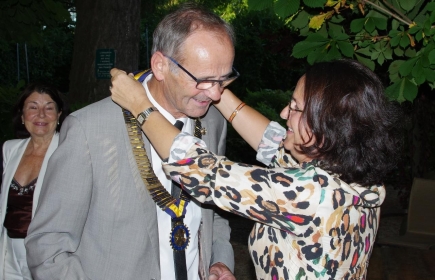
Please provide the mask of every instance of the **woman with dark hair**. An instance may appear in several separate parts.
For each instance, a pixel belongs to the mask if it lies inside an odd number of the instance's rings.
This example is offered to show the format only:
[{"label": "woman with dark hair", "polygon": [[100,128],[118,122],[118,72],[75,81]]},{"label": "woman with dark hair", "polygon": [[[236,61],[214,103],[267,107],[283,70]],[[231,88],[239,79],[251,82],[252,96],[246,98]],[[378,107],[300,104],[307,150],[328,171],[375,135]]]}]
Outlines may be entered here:
[{"label": "woman with dark hair", "polygon": [[[290,102],[281,112],[281,117],[287,121],[286,129],[266,118],[242,102],[228,90],[224,90],[220,101],[215,105],[241,135],[257,152],[257,159],[268,166],[268,168],[233,162],[224,157],[215,155],[207,149],[202,141],[184,133],[180,133],[158,113],[150,111],[142,129],[163,158],[169,157],[169,162],[164,167],[165,173],[181,184],[184,190],[200,202],[212,202],[226,211],[257,221],[249,237],[249,246],[258,279],[365,279],[369,261],[379,224],[380,207],[385,197],[384,181],[399,159],[401,147],[401,113],[399,107],[385,99],[381,82],[373,72],[356,61],[348,60],[338,60],[314,65],[299,80]],[[135,115],[152,106],[140,86],[115,68],[112,73],[112,97],[115,102],[128,109]]]},{"label": "woman with dark hair", "polygon": [[65,117],[64,110],[64,104],[57,89],[51,86],[40,83],[35,83],[27,86],[21,94],[13,112],[14,116],[13,121],[17,139],[6,141],[3,146],[3,170],[0,203],[1,222],[0,243],[0,279],[14,280],[33,279],[27,266],[24,239],[27,235],[27,229],[35,212],[48,160],[58,145],[58,132]]}]

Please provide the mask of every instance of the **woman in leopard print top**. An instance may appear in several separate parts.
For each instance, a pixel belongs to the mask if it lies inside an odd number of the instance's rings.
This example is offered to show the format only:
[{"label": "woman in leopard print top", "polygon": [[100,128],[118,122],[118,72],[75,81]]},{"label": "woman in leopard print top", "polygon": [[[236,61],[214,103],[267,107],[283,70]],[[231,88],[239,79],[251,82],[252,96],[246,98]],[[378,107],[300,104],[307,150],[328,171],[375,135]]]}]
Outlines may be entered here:
[{"label": "woman in leopard print top", "polygon": [[[142,128],[153,144],[159,142],[156,148],[163,156],[170,156],[164,167],[165,172],[181,184],[183,188],[200,202],[213,203],[225,210],[256,221],[249,238],[250,251],[258,279],[365,279],[369,260],[379,223],[380,207],[385,197],[385,189],[382,183],[387,173],[395,166],[400,154],[400,111],[384,97],[382,84],[373,72],[357,62],[349,60],[340,60],[313,65],[299,81],[291,100],[281,113],[281,117],[287,120],[287,130],[269,120],[248,106],[236,106],[242,102],[229,91],[225,90],[220,101],[216,106],[240,134],[257,152],[257,159],[269,167],[265,168],[231,161],[224,157],[215,155],[209,151],[201,140],[183,133],[176,136],[171,149],[158,137],[164,133],[170,140],[178,132],[165,123],[159,114],[152,114]],[[118,88],[115,78],[112,99],[136,113],[150,106],[147,102],[129,102],[127,95],[120,92],[132,94],[132,87]]]}]

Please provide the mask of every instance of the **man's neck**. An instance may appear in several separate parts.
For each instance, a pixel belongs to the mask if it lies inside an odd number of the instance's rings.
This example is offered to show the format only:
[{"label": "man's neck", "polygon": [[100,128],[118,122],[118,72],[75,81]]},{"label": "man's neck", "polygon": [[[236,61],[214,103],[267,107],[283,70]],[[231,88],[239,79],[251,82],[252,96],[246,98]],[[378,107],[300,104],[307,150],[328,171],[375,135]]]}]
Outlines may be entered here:
[{"label": "man's neck", "polygon": [[185,115],[181,114],[176,110],[173,107],[167,100],[163,91],[163,82],[158,81],[154,76],[147,82],[147,84],[149,92],[156,102],[162,107],[176,119],[181,117],[185,117]]}]

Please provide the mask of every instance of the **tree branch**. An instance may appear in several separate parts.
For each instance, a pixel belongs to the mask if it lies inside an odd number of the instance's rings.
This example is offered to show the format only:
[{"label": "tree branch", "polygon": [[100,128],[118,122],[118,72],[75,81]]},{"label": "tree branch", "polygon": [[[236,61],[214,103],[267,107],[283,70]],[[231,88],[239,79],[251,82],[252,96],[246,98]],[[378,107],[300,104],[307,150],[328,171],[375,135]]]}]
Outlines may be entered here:
[{"label": "tree branch", "polygon": [[413,23],[411,21],[407,22],[406,20],[401,18],[397,15],[388,10],[368,0],[361,0],[362,3],[367,3],[371,5],[377,9],[395,18],[399,21],[409,26],[410,25]]},{"label": "tree branch", "polygon": [[384,4],[389,7],[389,8],[393,10],[398,14],[404,19],[411,23],[412,23],[412,20],[407,17],[407,16],[397,9],[390,3],[385,0],[383,0]]}]

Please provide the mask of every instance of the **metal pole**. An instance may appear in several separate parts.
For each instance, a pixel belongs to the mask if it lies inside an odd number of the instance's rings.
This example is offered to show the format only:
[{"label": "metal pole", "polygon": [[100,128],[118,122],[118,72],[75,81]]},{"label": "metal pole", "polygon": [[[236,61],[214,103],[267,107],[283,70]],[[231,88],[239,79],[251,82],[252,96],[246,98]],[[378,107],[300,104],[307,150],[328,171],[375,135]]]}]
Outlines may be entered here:
[{"label": "metal pole", "polygon": [[21,81],[20,80],[20,73],[19,58],[19,45],[17,42],[17,82]]},{"label": "metal pole", "polygon": [[29,71],[28,60],[27,45],[25,42],[25,48],[26,64],[27,76],[27,80],[28,84],[30,82],[29,77]]},{"label": "metal pole", "polygon": [[147,52],[146,50],[147,56],[147,67],[150,67],[149,51],[148,32],[148,27],[146,27],[146,46]]}]

